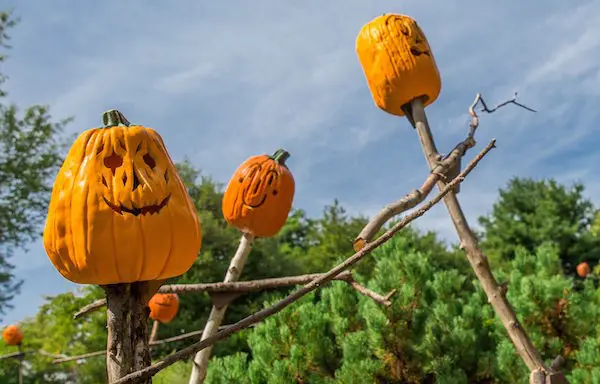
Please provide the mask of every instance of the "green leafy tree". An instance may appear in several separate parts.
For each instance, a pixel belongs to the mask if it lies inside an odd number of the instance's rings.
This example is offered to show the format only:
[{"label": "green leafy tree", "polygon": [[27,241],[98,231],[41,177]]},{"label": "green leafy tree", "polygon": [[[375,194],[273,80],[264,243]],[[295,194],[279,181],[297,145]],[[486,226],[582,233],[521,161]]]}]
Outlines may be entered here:
[{"label": "green leafy tree", "polygon": [[[21,112],[18,107],[5,101],[6,93],[0,89],[0,313],[4,313],[10,302],[20,285],[11,272],[13,268],[8,259],[15,247],[23,247],[29,241],[39,235],[39,227],[45,216],[53,177],[62,160],[61,154],[64,147],[60,134],[68,119],[57,123],[53,123],[47,107],[38,105],[30,107]],[[10,12],[0,12],[0,48],[9,48],[7,30],[16,23]],[[6,59],[5,55],[0,54],[0,64]],[[7,78],[0,73],[0,84]]]},{"label": "green leafy tree", "polygon": [[600,237],[594,236],[590,229],[596,214],[596,210],[591,202],[583,197],[584,185],[576,184],[569,189],[553,180],[539,180],[513,178],[505,189],[500,189],[500,196],[489,216],[482,217],[479,221],[484,230],[482,246],[492,261],[497,264],[513,259],[517,248],[523,247],[530,252],[535,252],[536,248],[547,241],[554,241],[558,247],[559,256],[567,273],[574,273],[575,266],[580,262],[585,260],[594,264],[600,259]]},{"label": "green leafy tree", "polygon": [[[60,364],[53,364],[52,360],[62,355],[73,356],[104,349],[106,348],[106,315],[102,311],[91,316],[73,321],[73,314],[84,305],[104,295],[101,288],[93,286],[85,286],[82,290],[82,295],[77,296],[71,293],[60,294],[53,297],[48,297],[34,318],[25,320],[19,323],[24,335],[22,347],[24,351],[29,353],[25,356],[24,382],[34,384],[70,383],[87,384],[101,384],[107,382],[106,375],[105,359],[101,357],[95,357],[88,359],[82,365],[75,362]],[[17,361],[13,359],[0,360],[0,383],[16,383],[17,375]],[[0,343],[0,355],[16,352],[16,348]]]}]

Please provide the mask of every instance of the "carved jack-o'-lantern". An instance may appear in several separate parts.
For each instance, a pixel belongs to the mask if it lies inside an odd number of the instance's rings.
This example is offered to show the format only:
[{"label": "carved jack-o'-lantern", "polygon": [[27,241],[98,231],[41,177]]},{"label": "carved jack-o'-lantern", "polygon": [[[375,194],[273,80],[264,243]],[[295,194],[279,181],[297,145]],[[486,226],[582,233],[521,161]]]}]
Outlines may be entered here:
[{"label": "carved jack-o'-lantern", "polygon": [[423,97],[425,106],[435,101],[439,95],[441,88],[441,81],[439,72],[428,42],[423,32],[414,20],[408,16],[395,14],[385,14],[364,25],[360,31],[356,41],[356,50],[372,95],[376,105],[388,113],[400,116],[405,116],[402,106],[419,97]]},{"label": "carved jack-o'-lantern", "polygon": [[201,247],[201,228],[195,207],[184,186],[159,134],[151,128],[130,124],[120,112],[111,109],[103,115],[104,127],[86,130],[74,142],[56,178],[52,193],[43,237],[45,250],[53,264],[64,277],[76,283],[102,285],[164,279],[182,274],[193,264]]},{"label": "carved jack-o'-lantern", "polygon": [[286,151],[280,148],[272,156],[266,155],[253,156],[240,165],[229,182],[222,201],[222,211],[227,222],[242,231],[260,237],[270,237],[276,235],[285,223],[292,205],[295,189],[294,178],[284,162],[291,155]]},{"label": "carved jack-o'-lantern", "polygon": [[173,293],[161,294],[163,293],[156,293],[150,300],[148,304],[150,309],[150,313],[149,317],[154,320],[158,321],[164,324],[171,322],[176,315],[178,311],[179,307],[179,299],[177,294]]},{"label": "carved jack-o'-lantern", "polygon": [[14,325],[10,325],[4,328],[2,335],[3,339],[7,345],[11,345],[12,346],[21,344],[23,337],[22,331],[20,330],[18,326]]}]

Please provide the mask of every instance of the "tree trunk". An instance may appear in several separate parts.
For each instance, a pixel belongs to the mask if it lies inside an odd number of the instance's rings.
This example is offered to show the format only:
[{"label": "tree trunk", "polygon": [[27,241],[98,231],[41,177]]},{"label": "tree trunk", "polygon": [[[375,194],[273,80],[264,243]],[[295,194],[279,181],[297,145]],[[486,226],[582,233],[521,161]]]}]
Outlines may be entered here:
[{"label": "tree trunk", "polygon": [[[105,286],[107,301],[107,325],[108,329],[107,352],[107,363],[108,382],[112,383],[126,375],[147,367],[151,366],[151,359],[148,336],[148,324],[149,308],[145,299],[148,289],[148,282],[137,282],[129,284],[117,284]],[[138,382],[144,384],[152,383],[152,378]]]}]

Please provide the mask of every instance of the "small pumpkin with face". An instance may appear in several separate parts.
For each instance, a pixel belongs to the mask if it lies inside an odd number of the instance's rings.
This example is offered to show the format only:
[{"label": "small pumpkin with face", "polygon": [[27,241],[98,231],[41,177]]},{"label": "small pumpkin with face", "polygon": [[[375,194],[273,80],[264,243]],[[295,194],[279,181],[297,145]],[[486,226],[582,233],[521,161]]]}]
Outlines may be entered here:
[{"label": "small pumpkin with face", "polygon": [[21,344],[23,339],[23,333],[17,325],[10,325],[5,327],[2,334],[3,339],[7,345],[13,346]]},{"label": "small pumpkin with face", "polygon": [[165,294],[161,293],[156,293],[150,300],[148,304],[150,309],[150,318],[161,323],[166,324],[172,321],[178,312],[179,306],[179,299],[177,294],[173,293],[169,293]]},{"label": "small pumpkin with face", "polygon": [[120,112],[112,110],[103,114],[104,127],[87,130],[76,139],[58,173],[53,188],[43,235],[44,247],[52,263],[65,278],[76,283],[101,285],[165,279],[182,274],[189,269],[197,257],[201,244],[201,229],[196,210],[159,134],[151,128],[130,124]]},{"label": "small pumpkin with face", "polygon": [[432,52],[427,39],[415,20],[407,16],[398,14],[384,14],[364,25],[360,31],[356,41],[356,50],[372,96],[376,105],[381,109],[393,115],[404,116],[403,106],[422,96],[425,107],[437,99],[441,90],[441,78]]},{"label": "small pumpkin with face", "polygon": [[228,184],[222,202],[222,210],[225,220],[231,225],[246,233],[259,237],[270,237],[276,235],[285,223],[292,206],[295,189],[295,182],[292,174],[285,163],[290,155],[287,151],[280,149],[270,156],[265,154],[251,157],[241,164],[235,172]]}]

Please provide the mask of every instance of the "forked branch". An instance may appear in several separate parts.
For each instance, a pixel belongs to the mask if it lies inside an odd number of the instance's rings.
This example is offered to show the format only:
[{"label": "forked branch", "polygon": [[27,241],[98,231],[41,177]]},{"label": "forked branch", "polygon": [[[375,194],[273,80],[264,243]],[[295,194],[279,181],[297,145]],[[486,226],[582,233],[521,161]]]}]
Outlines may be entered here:
[{"label": "forked branch", "polygon": [[492,140],[467,166],[464,171],[455,178],[436,196],[421,207],[405,217],[381,236],[332,269],[276,303],[243,319],[229,327],[218,332],[209,338],[193,344],[169,356],[147,368],[137,371],[117,380],[114,384],[121,384],[130,383],[153,376],[161,370],[181,360],[186,359],[210,345],[252,325],[257,323],[270,316],[274,315],[295,302],[307,294],[328,283],[341,273],[360,261],[375,249],[391,239],[394,235],[413,221],[423,215],[466,178],[481,160],[495,145],[495,140]]},{"label": "forked branch", "polygon": [[[353,242],[354,249],[358,251],[374,238],[378,231],[390,220],[396,216],[413,208],[422,202],[429,194],[438,181],[447,181],[453,178],[460,171],[461,160],[469,149],[475,146],[474,134],[479,124],[479,119],[474,109],[479,104],[483,105],[482,112],[491,113],[495,112],[496,110],[509,104],[514,104],[532,112],[536,111],[516,101],[517,94],[510,100],[505,101],[490,109],[485,102],[482,96],[478,93],[474,101],[469,108],[469,113],[471,117],[470,127],[470,131],[466,139],[455,146],[447,156],[443,157],[437,153],[438,162],[424,182],[421,187],[412,191],[400,199],[386,206],[372,218],[362,230]],[[412,119],[408,120],[413,123]]]}]

